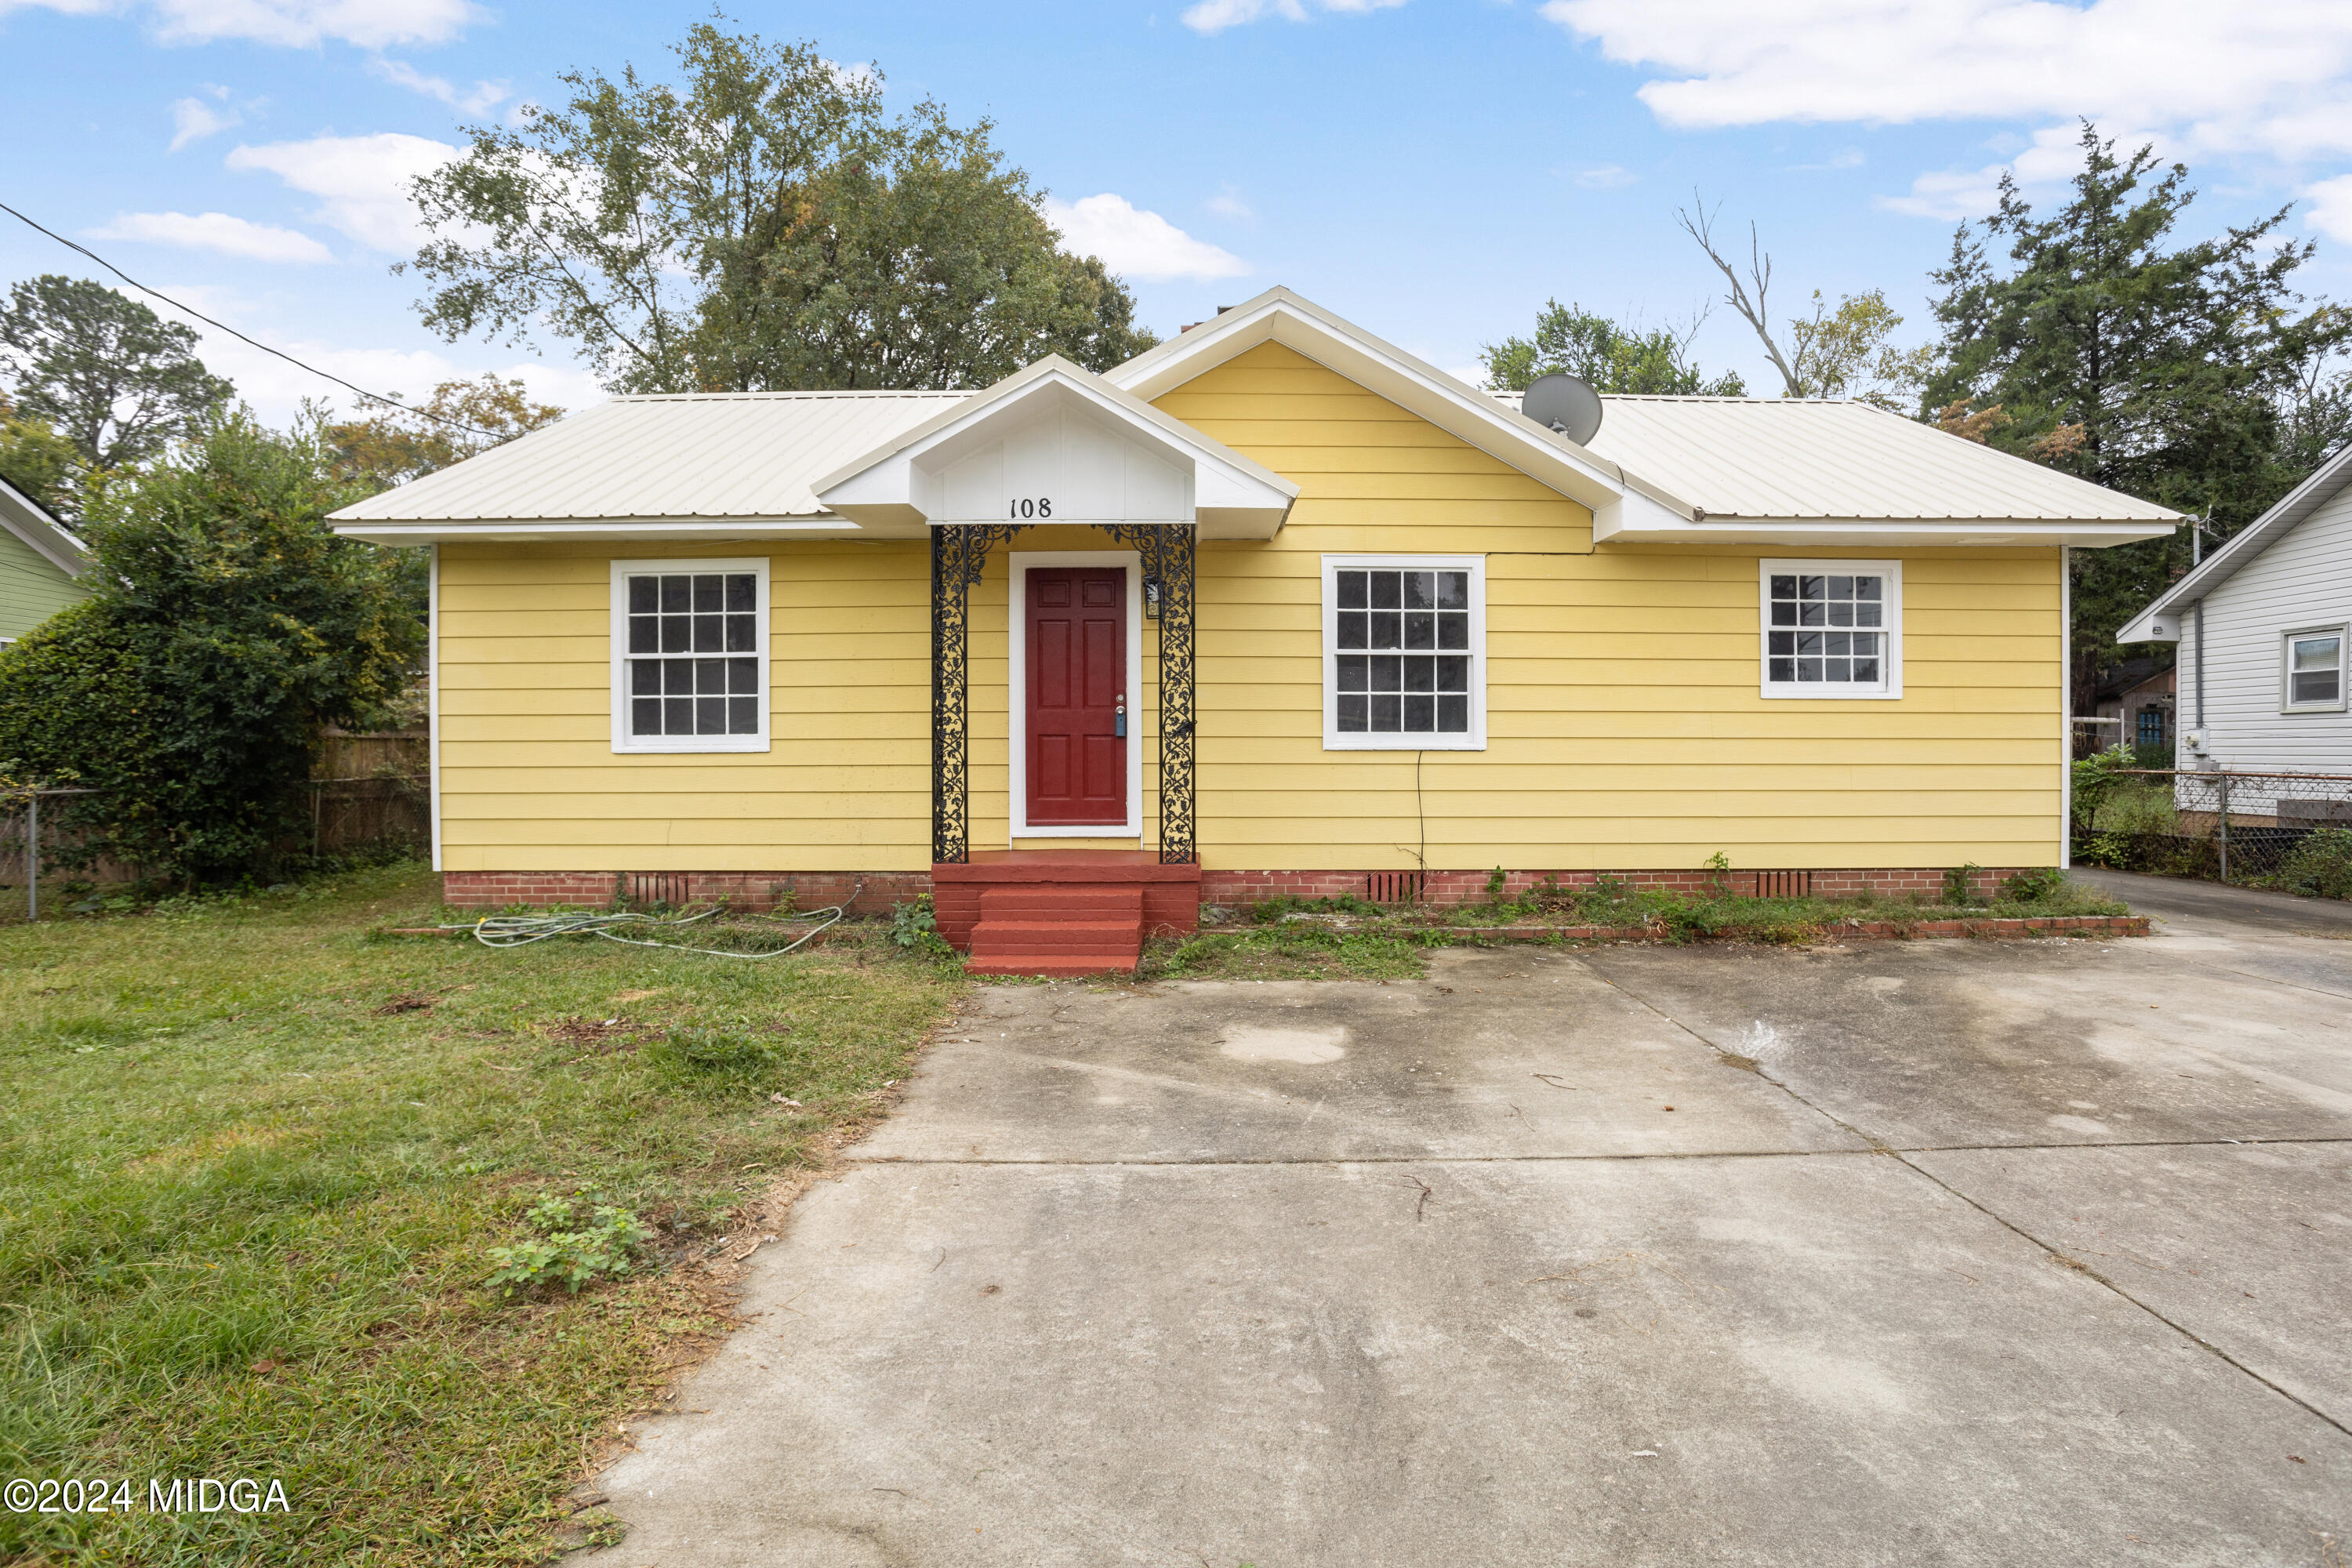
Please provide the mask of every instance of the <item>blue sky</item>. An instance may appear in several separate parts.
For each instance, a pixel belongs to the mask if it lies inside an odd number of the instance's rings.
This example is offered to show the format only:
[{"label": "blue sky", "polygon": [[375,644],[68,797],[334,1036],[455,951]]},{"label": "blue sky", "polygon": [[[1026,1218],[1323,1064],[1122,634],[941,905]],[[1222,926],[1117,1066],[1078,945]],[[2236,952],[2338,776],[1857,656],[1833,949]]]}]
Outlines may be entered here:
[{"label": "blue sky", "polygon": [[[1654,322],[1684,322],[1720,293],[1711,267],[1673,221],[1697,190],[1739,229],[1754,218],[1775,260],[1775,315],[1798,310],[1808,292],[1885,288],[1914,341],[1928,336],[1928,280],[1958,215],[1982,213],[2003,167],[2046,198],[2071,168],[2076,115],[2185,159],[2203,193],[2193,222],[2210,228],[2299,202],[2290,230],[2322,241],[2312,289],[2352,298],[2352,5],[2284,3],[2243,9],[2186,0],[1200,0],[1191,5],[824,3],[735,7],[748,29],[816,42],[835,60],[879,66],[894,107],[935,96],[960,120],[992,116],[1001,145],[1054,195],[1066,233],[1125,274],[1161,333],[1280,281],[1447,368],[1462,369],[1552,297]],[[555,96],[554,72],[572,66],[667,71],[667,46],[709,11],[694,5],[451,0],[0,0],[2,200],[240,328],[373,388],[419,395],[442,377],[499,369],[572,407],[601,395],[557,338],[529,351],[436,339],[415,323],[415,284],[387,270],[414,244],[402,184],[457,143],[459,124]],[[208,338],[206,359],[273,420],[329,388],[229,341]],[[1744,324],[1719,305],[1697,339],[1698,358],[1773,385]],[[89,267],[0,216],[0,280]]]}]

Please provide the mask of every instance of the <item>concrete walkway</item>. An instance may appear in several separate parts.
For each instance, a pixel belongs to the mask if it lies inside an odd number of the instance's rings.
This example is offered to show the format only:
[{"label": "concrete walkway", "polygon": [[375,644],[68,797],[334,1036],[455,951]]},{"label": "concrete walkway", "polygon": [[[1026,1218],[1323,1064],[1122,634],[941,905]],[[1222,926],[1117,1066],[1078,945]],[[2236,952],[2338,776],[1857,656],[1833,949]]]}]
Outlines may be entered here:
[{"label": "concrete walkway", "polygon": [[1496,1568],[1522,1564],[2341,1564],[2352,1509],[2352,942],[2246,921],[2221,907],[2166,918],[2149,940],[1444,953],[1425,983],[991,987],[844,1176],[803,1198],[782,1244],[755,1257],[745,1329],[679,1396],[602,1484],[632,1532],[597,1563],[826,1568],[1093,1568],[1119,1563],[1300,1568]]}]

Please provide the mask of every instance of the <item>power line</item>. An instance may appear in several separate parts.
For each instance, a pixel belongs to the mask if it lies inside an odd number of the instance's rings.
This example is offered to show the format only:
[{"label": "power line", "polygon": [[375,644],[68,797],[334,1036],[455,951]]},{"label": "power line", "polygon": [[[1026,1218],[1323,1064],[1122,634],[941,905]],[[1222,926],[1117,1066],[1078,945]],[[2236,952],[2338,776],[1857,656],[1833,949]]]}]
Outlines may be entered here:
[{"label": "power line", "polygon": [[90,259],[137,289],[246,343],[342,387],[371,402],[381,404],[468,433],[498,439],[499,434],[404,404],[399,399],[371,393],[342,378],[310,365],[282,351],[257,341],[137,280],[90,249],[50,230],[11,206],[0,202],[0,209],[17,218],[27,226]]}]

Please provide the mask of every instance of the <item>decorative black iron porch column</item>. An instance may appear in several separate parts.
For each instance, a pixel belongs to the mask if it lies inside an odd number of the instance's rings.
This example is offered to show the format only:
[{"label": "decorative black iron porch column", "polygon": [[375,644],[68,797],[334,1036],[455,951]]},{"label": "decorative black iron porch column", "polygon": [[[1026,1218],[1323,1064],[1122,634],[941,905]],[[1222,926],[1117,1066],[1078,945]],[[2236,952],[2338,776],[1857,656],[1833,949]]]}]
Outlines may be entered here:
[{"label": "decorative black iron porch column", "polygon": [[990,549],[998,540],[1009,540],[1022,525],[1015,523],[939,524],[931,527],[933,862],[963,863],[969,860],[968,760],[969,740],[968,686],[969,682],[968,592],[981,578]]},{"label": "decorative black iron porch column", "polygon": [[1195,666],[1195,531],[1192,524],[1109,524],[1105,531],[1139,550],[1148,594],[1156,590],[1159,606],[1160,858],[1163,864],[1191,864],[1197,860],[1194,785]]}]

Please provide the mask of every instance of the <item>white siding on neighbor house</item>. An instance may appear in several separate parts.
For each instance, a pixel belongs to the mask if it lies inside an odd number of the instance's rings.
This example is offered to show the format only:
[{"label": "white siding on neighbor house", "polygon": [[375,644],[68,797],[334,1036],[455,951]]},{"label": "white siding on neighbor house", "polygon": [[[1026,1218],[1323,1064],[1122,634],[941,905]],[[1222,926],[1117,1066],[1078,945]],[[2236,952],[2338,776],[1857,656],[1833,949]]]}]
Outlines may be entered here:
[{"label": "white siding on neighbor house", "polygon": [[[2201,725],[2207,754],[2224,770],[2352,773],[2352,711],[2284,712],[2283,636],[2292,631],[2352,623],[2352,486],[2347,486],[2212,591],[2204,601],[2204,697]],[[2179,634],[2178,720],[2182,765],[2197,765],[2184,738],[2200,729],[2197,685],[2197,614],[2184,613]]]}]

